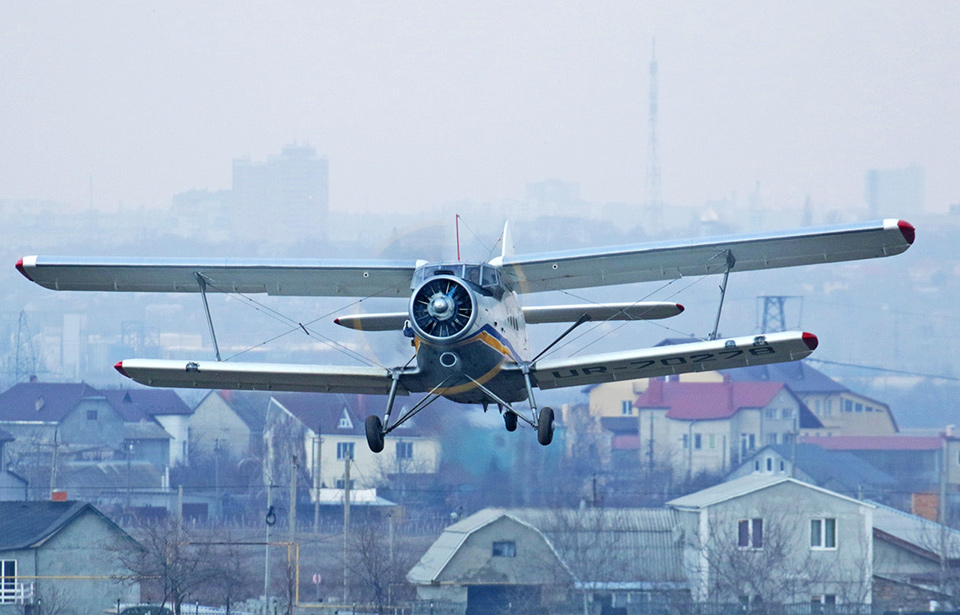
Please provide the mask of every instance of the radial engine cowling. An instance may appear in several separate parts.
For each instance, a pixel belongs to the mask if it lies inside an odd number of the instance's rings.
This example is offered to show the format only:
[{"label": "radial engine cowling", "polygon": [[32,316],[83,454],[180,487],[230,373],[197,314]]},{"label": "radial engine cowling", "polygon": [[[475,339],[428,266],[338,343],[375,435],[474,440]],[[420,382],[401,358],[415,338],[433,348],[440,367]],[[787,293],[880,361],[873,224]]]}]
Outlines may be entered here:
[{"label": "radial engine cowling", "polygon": [[476,319],[477,308],[475,296],[463,281],[453,276],[440,275],[427,280],[414,292],[410,306],[411,323],[418,337],[434,343],[448,343],[456,341],[466,335]]}]

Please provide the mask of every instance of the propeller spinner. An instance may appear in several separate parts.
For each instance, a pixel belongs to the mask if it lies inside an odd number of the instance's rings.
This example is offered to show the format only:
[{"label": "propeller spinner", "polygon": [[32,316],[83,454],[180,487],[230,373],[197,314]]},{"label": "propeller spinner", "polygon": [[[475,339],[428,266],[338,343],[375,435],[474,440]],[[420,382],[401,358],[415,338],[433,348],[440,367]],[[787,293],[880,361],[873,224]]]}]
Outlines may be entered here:
[{"label": "propeller spinner", "polygon": [[429,341],[448,343],[460,338],[470,327],[476,316],[475,299],[472,293],[462,281],[453,276],[438,276],[425,281],[413,294],[410,311],[412,324],[418,336]]}]

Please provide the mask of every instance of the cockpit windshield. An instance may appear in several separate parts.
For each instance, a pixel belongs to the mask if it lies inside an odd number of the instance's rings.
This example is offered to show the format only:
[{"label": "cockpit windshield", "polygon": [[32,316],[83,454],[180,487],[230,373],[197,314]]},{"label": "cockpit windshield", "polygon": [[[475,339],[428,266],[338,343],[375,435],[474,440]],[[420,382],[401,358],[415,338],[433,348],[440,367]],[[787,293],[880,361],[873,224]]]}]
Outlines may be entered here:
[{"label": "cockpit windshield", "polygon": [[452,275],[465,280],[481,288],[490,289],[499,286],[499,270],[487,264],[466,264],[462,263],[446,264],[441,263],[425,265],[417,270],[413,282],[415,287],[427,279],[436,275]]}]

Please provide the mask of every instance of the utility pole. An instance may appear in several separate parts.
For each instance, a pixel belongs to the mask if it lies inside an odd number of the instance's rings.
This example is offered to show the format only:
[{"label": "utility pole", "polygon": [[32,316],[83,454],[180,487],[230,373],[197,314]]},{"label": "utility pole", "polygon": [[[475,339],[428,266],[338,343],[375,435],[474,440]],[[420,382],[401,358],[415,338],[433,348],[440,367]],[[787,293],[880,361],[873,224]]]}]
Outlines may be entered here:
[{"label": "utility pole", "polygon": [[315,497],[314,514],[314,533],[319,535],[320,503],[321,471],[320,460],[321,443],[320,430],[319,424],[314,443],[314,460],[313,464],[314,478],[314,493]]},{"label": "utility pole", "polygon": [[59,427],[55,428],[54,439],[52,450],[51,475],[50,478],[50,496],[51,498],[56,488],[57,471],[58,461],[58,441]]},{"label": "utility pole", "polygon": [[266,531],[265,542],[265,556],[264,579],[264,614],[269,613],[269,572],[270,556],[269,552],[270,546],[270,531],[276,519],[272,503],[272,482],[268,480],[267,489],[267,512],[265,518]]},{"label": "utility pole", "polygon": [[298,459],[296,455],[292,455],[291,477],[289,497],[289,542],[294,544],[295,538],[297,511],[297,481]]},{"label": "utility pole", "polygon": [[349,534],[350,516],[350,466],[351,456],[348,451],[344,458],[344,479],[343,500],[344,504],[343,515],[343,559],[344,563],[343,578],[343,602],[347,605],[348,595],[348,585],[347,562]]}]

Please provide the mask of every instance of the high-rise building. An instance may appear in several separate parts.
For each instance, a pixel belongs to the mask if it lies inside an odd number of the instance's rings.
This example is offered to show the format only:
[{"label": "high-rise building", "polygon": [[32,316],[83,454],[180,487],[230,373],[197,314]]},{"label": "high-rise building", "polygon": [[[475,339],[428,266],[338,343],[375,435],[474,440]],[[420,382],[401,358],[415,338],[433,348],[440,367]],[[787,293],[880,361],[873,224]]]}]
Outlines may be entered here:
[{"label": "high-rise building", "polygon": [[915,165],[906,168],[886,170],[871,169],[866,172],[866,199],[871,217],[883,216],[900,217],[922,212],[924,208],[925,196],[925,176],[924,169]]},{"label": "high-rise building", "polygon": [[307,239],[325,239],[328,209],[328,163],[326,158],[318,156],[315,149],[308,145],[291,144],[284,147],[279,156],[271,156],[264,162],[253,162],[249,157],[233,160],[234,228],[243,239],[270,242],[286,242]]}]

